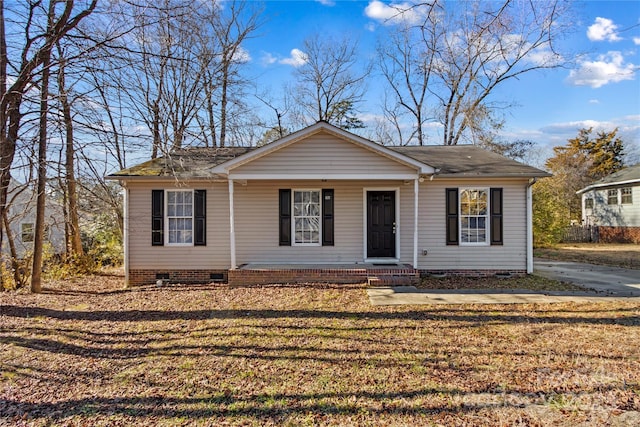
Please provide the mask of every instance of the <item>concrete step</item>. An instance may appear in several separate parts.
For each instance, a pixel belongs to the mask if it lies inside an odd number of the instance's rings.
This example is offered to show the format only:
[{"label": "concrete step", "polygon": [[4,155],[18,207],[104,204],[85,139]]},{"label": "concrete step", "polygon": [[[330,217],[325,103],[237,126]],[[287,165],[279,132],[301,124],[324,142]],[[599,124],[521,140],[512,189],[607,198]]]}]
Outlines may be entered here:
[{"label": "concrete step", "polygon": [[381,275],[377,276],[367,276],[367,283],[369,287],[394,286],[414,286],[418,284],[420,280],[420,277],[415,275]]}]

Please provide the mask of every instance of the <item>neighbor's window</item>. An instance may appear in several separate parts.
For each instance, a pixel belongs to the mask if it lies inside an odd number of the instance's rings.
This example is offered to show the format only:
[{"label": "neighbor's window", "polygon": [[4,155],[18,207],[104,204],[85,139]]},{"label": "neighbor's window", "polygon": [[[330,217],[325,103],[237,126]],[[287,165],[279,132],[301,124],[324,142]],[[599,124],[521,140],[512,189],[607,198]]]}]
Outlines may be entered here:
[{"label": "neighbor's window", "polygon": [[293,224],[294,244],[299,245],[320,245],[320,217],[321,213],[320,196],[320,190],[293,190]]},{"label": "neighbor's window", "polygon": [[621,188],[621,203],[624,204],[631,204],[633,203],[632,196],[632,189],[631,187]]},{"label": "neighbor's window", "polygon": [[34,241],[34,224],[32,223],[22,223],[21,226],[21,239],[23,243],[30,243]]},{"label": "neighbor's window", "polygon": [[618,204],[618,190],[616,189],[609,189],[608,192],[607,204],[610,205],[614,205]]},{"label": "neighbor's window", "polygon": [[193,191],[167,191],[167,226],[168,244],[183,245],[189,245],[193,243]]},{"label": "neighbor's window", "polygon": [[460,244],[486,244],[488,236],[487,228],[489,208],[488,205],[488,189],[461,189],[460,194]]},{"label": "neighbor's window", "polygon": [[593,209],[594,205],[594,201],[593,198],[589,197],[590,198],[585,198],[585,209]]}]

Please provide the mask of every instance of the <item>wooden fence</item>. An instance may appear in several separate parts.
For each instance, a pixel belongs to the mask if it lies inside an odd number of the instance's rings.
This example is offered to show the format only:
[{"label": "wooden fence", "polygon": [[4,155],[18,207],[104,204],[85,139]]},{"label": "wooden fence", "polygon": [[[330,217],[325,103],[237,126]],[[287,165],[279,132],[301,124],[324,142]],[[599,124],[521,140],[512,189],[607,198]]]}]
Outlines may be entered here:
[{"label": "wooden fence", "polygon": [[572,225],[564,230],[561,240],[562,243],[598,243],[600,240],[599,226],[588,226]]}]

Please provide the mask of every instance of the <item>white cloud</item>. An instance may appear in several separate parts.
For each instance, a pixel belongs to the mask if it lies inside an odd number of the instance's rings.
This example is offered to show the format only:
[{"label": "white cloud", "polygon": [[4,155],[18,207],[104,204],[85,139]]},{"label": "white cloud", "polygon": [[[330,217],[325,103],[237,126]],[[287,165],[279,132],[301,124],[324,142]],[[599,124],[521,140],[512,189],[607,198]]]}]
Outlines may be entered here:
[{"label": "white cloud", "polygon": [[233,59],[234,61],[240,63],[245,63],[250,62],[252,58],[251,57],[249,51],[240,46],[239,46],[235,53],[234,52]]},{"label": "white cloud", "polygon": [[261,59],[261,63],[265,66],[271,65],[277,62],[277,58],[275,56],[268,52],[264,52],[262,55]]},{"label": "white cloud", "polygon": [[290,65],[297,68],[307,63],[308,58],[306,54],[302,51],[296,48],[293,48],[290,53],[290,57],[282,59],[279,62],[282,64]]},{"label": "white cloud", "polygon": [[587,33],[587,37],[592,41],[604,41],[604,40],[612,42],[621,40],[621,37],[618,36],[617,31],[618,26],[614,24],[612,20],[605,18],[597,17],[594,24],[588,27]]},{"label": "white cloud", "polygon": [[635,70],[638,68],[633,64],[624,62],[624,56],[618,51],[611,51],[606,54],[600,55],[596,61],[581,61],[579,69],[571,71],[567,79],[570,84],[581,86],[589,86],[593,88],[598,88],[610,83],[614,83],[626,80],[633,80],[635,76]]},{"label": "white cloud", "polygon": [[633,43],[636,45],[640,45],[640,37],[633,37]]},{"label": "white cloud", "polygon": [[597,99],[591,99],[587,102],[590,104],[598,104],[601,102]]},{"label": "white cloud", "polygon": [[325,6],[330,6],[330,7],[335,5],[335,1],[331,0],[314,0],[319,3],[320,3]]},{"label": "white cloud", "polygon": [[365,29],[370,32],[374,32],[376,28],[376,24],[372,22],[370,22],[365,25]]},{"label": "white cloud", "polygon": [[424,18],[420,6],[417,6],[409,2],[387,4],[377,0],[374,0],[369,2],[369,3],[365,9],[365,15],[370,18],[375,20],[385,25],[392,25],[404,23],[407,24],[414,24],[420,21]]}]

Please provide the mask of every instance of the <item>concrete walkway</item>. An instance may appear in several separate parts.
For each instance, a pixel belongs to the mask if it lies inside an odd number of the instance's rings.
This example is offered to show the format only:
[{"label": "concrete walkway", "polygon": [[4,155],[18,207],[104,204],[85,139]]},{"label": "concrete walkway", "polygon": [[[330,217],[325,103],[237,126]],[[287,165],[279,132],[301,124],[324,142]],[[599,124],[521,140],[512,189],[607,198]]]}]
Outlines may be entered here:
[{"label": "concrete walkway", "polygon": [[534,274],[553,279],[573,283],[585,288],[585,292],[540,292],[516,289],[510,290],[424,290],[411,286],[381,287],[371,288],[367,290],[371,305],[449,304],[521,304],[544,303],[581,302],[626,301],[640,303],[640,270],[634,270],[577,263],[551,261],[535,259]]}]

